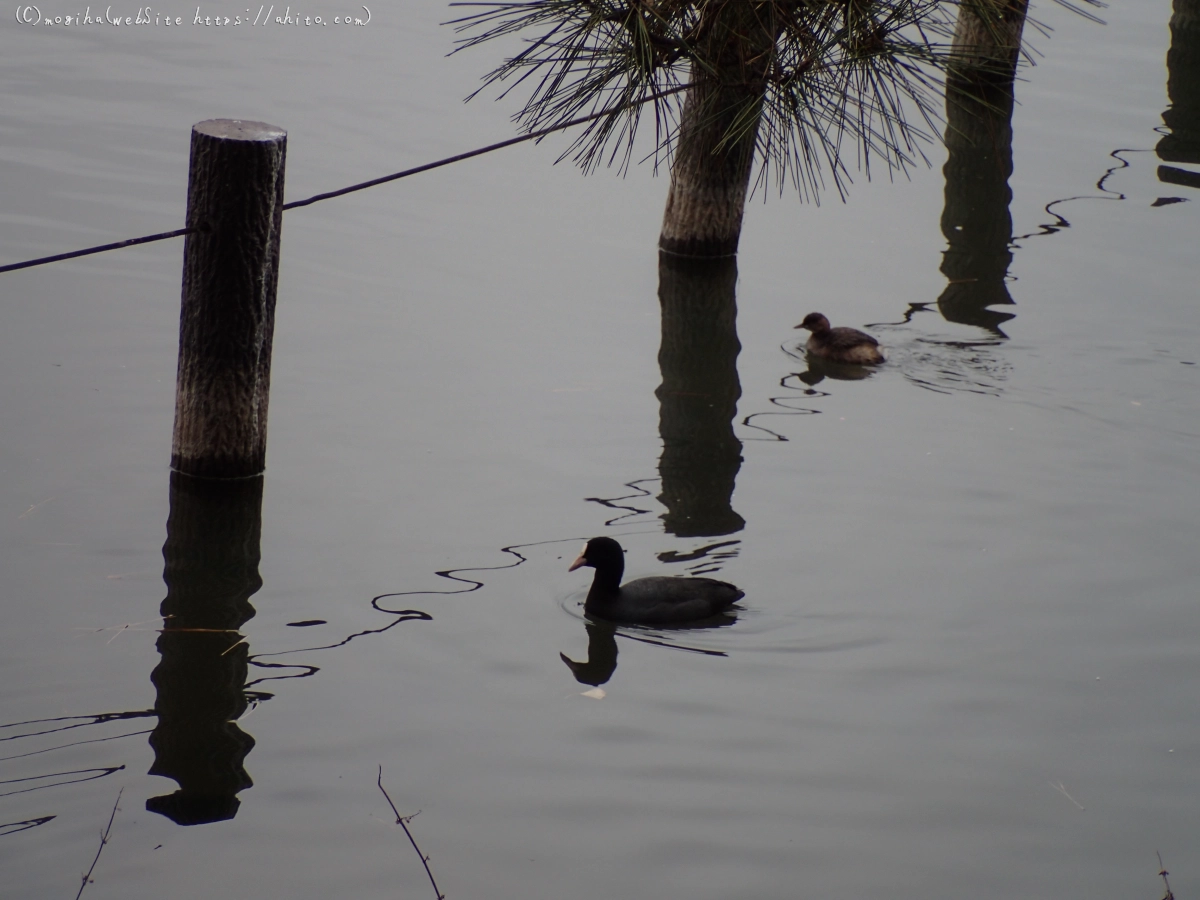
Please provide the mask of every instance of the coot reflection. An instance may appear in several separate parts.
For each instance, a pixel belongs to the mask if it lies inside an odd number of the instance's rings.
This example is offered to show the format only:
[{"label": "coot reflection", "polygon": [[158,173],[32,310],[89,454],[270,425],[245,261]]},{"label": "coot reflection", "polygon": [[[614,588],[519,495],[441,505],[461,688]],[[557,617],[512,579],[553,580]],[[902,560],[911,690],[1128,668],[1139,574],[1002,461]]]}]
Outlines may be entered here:
[{"label": "coot reflection", "polygon": [[586,661],[575,661],[560,652],[560,658],[568,667],[577,681],[582,684],[597,686],[606,684],[616,670],[618,650],[615,638],[615,626],[610,623],[588,621],[586,625],[588,640],[588,657]]},{"label": "coot reflection", "polygon": [[727,655],[724,651],[703,648],[674,640],[675,635],[731,626],[737,622],[736,610],[731,609],[721,615],[700,621],[676,623],[650,630],[618,628],[615,623],[589,618],[586,622],[588,641],[588,655],[586,660],[580,661],[573,660],[564,653],[560,653],[560,658],[570,670],[576,681],[582,684],[597,687],[607,683],[615,673],[618,655],[617,636],[641,643],[710,656],[723,657]]}]

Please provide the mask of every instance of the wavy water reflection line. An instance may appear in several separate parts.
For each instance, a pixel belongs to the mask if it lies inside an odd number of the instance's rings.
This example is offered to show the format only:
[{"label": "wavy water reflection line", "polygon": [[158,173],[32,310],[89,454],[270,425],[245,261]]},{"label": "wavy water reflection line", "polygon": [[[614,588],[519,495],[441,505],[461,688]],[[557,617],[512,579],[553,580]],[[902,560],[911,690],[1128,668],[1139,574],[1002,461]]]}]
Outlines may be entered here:
[{"label": "wavy water reflection line", "polygon": [[1039,230],[1021,235],[1014,235],[1010,241],[1010,247],[1019,248],[1018,241],[1034,237],[1051,235],[1070,227],[1072,223],[1059,213],[1055,212],[1052,208],[1059,205],[1080,200],[1105,200],[1116,201],[1129,199],[1125,193],[1115,189],[1108,188],[1105,184],[1115,173],[1132,166],[1131,162],[1122,158],[1121,153],[1154,153],[1154,149],[1140,148],[1118,148],[1107,155],[1117,160],[1119,164],[1108,168],[1096,183],[1096,188],[1103,192],[1104,196],[1090,195],[1081,195],[1058,199],[1046,204],[1044,211],[1053,217],[1056,221],[1039,226]]},{"label": "wavy water reflection line", "polygon": [[772,436],[768,438],[748,437],[742,438],[743,441],[776,442],[789,442],[789,438],[765,426],[752,424],[751,419],[769,416],[782,416],[786,417],[818,415],[823,411],[806,407],[795,408],[790,406],[784,401],[800,398],[782,397],[770,397],[767,402],[782,408],[784,412],[767,411],[749,414],[741,420],[741,425],[761,431]]},{"label": "wavy water reflection line", "polygon": [[0,724],[0,729],[77,720],[83,720],[70,725],[22,734],[13,735],[0,738],[1,742],[56,733],[93,725],[104,724],[108,722],[128,719],[153,717],[157,715],[153,709],[145,710],[87,715],[77,715],[28,720]]},{"label": "wavy water reflection line", "polygon": [[902,315],[902,320],[898,322],[886,322],[868,323],[864,327],[870,328],[893,327],[911,324],[914,316],[919,313],[930,312],[934,312],[929,308],[934,305],[933,302],[910,302],[908,308]]},{"label": "wavy water reflection line", "polygon": [[96,739],[91,739],[67,743],[35,751],[7,756],[0,757],[0,762],[40,755],[62,749],[89,744],[105,742],[152,733],[153,729],[144,730]]},{"label": "wavy water reflection line", "polygon": [[584,497],[585,502],[593,502],[614,510],[626,510],[626,514],[603,522],[606,527],[611,527],[617,522],[639,515],[650,514],[654,510],[622,505],[617,501],[634,499],[640,497],[653,497],[652,493],[638,485],[650,482],[661,482],[661,477],[657,476],[633,480],[624,484],[624,485],[637,493],[614,498]]},{"label": "wavy water reflection line", "polygon": [[736,546],[742,542],[737,539],[715,543],[684,553],[677,551],[668,551],[657,556],[660,561],[669,563],[678,562],[686,562],[706,557],[711,552],[726,546]]},{"label": "wavy water reflection line", "polygon": [[474,567],[460,567],[434,572],[438,576],[453,581],[469,585],[462,589],[446,591],[422,590],[384,593],[372,599],[372,606],[383,612],[396,613],[378,605],[378,601],[389,597],[410,596],[423,594],[437,596],[469,593],[480,589],[485,586],[485,582],[473,579],[460,577],[455,573],[486,571],[495,571],[514,568],[526,562],[528,558],[516,551],[523,548],[548,545],[557,543],[586,541],[587,538],[572,537],[509,545],[501,548],[499,552],[509,554],[516,557],[516,561],[505,565]]},{"label": "wavy water reflection line", "polygon": [[57,815],[48,815],[35,818],[8,823],[4,823],[0,824],[0,837],[18,833],[43,825],[57,817]]},{"label": "wavy water reflection line", "polygon": [[698,576],[720,571],[724,561],[737,558],[740,554],[739,548],[742,542],[739,538],[710,544],[687,552],[667,551],[657,554],[657,559],[661,562],[669,564],[702,560],[699,564],[686,567],[691,575]]},{"label": "wavy water reflection line", "polygon": [[[157,717],[153,709],[116,713],[66,716],[29,720],[0,724],[0,728],[16,728],[62,722],[72,723],[60,727],[40,729],[7,736],[0,740],[9,741],[39,737],[128,719]],[[36,781],[71,774],[99,773],[86,778],[77,778],[0,793],[0,797],[4,797],[27,793],[52,787],[74,784],[98,779],[124,769],[123,765],[50,773],[0,781],[0,785]],[[0,757],[0,761],[9,761],[43,755],[58,750],[81,745],[113,741],[149,734],[149,729],[135,732],[56,745],[29,752]],[[55,816],[37,820],[29,820],[41,825]],[[0,831],[0,836],[27,829],[22,828],[9,832]]]},{"label": "wavy water reflection line", "polygon": [[[767,433],[772,437],[746,437],[739,440],[776,443],[791,441],[788,437],[763,425],[755,424],[751,420],[759,417],[774,416],[790,417],[820,415],[822,410],[806,406],[793,406],[789,403],[804,401],[801,396],[793,394],[767,398],[769,404],[782,408],[783,412],[771,410],[751,413],[741,419],[741,425]],[[790,373],[779,379],[779,386],[785,390],[798,391],[806,397],[829,397],[829,392],[819,391],[806,384],[802,387],[788,382],[794,379],[803,384],[800,373]],[[793,341],[786,341],[780,346],[785,355],[803,362],[805,358],[797,355],[790,347]]]},{"label": "wavy water reflection line", "polygon": [[[504,565],[473,567],[458,567],[434,572],[436,576],[467,585],[461,589],[440,591],[427,589],[384,593],[371,598],[370,605],[376,610],[385,614],[397,616],[395,620],[379,628],[361,630],[333,643],[258,654],[251,657],[249,663],[263,667],[276,667],[289,668],[294,667],[286,664],[260,663],[256,661],[268,657],[342,647],[359,637],[383,633],[406,621],[433,621],[432,615],[421,610],[411,609],[391,609],[381,604],[382,600],[394,597],[426,595],[435,596],[447,596],[472,592],[484,588],[485,582],[476,579],[460,577],[459,573],[502,570],[516,567],[527,561],[527,557],[519,553],[519,549],[562,542],[574,542],[586,539],[580,538],[564,538],[544,541],[515,544],[500,548],[500,552],[517,557],[515,561]],[[296,677],[309,677],[319,671],[319,667],[297,665],[293,666],[307,670],[296,675],[267,677],[250,682],[247,686],[269,680],[280,680]]]},{"label": "wavy water reflection line", "polygon": [[[604,498],[592,497],[584,498],[586,502],[594,502],[611,509],[621,509],[629,511],[625,514],[605,521],[604,526],[611,527],[617,523],[642,515],[651,515],[655,510],[621,505],[618,501],[642,497],[653,497],[652,492],[640,486],[645,483],[658,482],[661,486],[664,480],[659,476],[633,480],[624,484],[638,493],[614,498]],[[656,555],[659,560],[667,563],[698,558],[707,555],[708,548],[700,548],[685,555],[675,551],[667,551]],[[656,528],[652,530],[626,531],[614,536],[619,537],[631,535],[653,534],[660,535],[664,532]],[[729,545],[739,545],[741,541],[727,541],[709,547],[717,547]],[[718,559],[733,558],[737,553],[717,556]],[[708,569],[708,572],[719,571],[719,563],[716,568]],[[655,499],[664,501],[661,495]],[[701,574],[694,570],[692,574]]]},{"label": "wavy water reflection line", "polygon": [[[297,664],[276,664],[260,663],[256,660],[268,657],[318,650],[333,649],[347,645],[354,639],[368,635],[381,634],[406,621],[432,621],[432,616],[420,610],[389,610],[378,606],[375,601],[380,598],[374,598],[370,604],[378,611],[399,617],[386,625],[373,629],[366,629],[351,634],[333,643],[255,654],[248,659],[249,663],[260,667],[313,668],[314,672],[307,672],[294,676],[277,676],[265,677],[247,685],[258,683],[262,681],[294,677],[306,677],[319,671],[319,667],[314,667]],[[385,594],[380,597],[392,596]]]},{"label": "wavy water reflection line", "polygon": [[[267,663],[258,661],[258,656],[278,655],[277,654],[258,654],[248,658],[247,663],[258,668],[271,669],[294,669],[301,670],[293,674],[265,676],[248,681],[243,686],[243,693],[256,704],[273,698],[275,694],[259,691],[250,691],[255,686],[272,680],[287,680],[311,677],[320,671],[320,667],[309,664]],[[280,651],[281,653],[302,652],[298,650],[292,651]],[[325,649],[323,648],[307,648],[311,649]],[[331,646],[340,646],[339,643]]]},{"label": "wavy water reflection line", "polygon": [[461,589],[440,591],[427,589],[384,593],[371,598],[370,606],[380,612],[398,617],[393,621],[379,628],[361,630],[332,643],[252,655],[247,663],[263,668],[293,668],[303,670],[291,675],[266,676],[247,683],[246,688],[268,681],[310,677],[320,671],[320,667],[304,664],[265,663],[258,661],[264,658],[290,654],[338,648],[349,644],[354,639],[368,635],[381,634],[404,622],[411,621],[433,621],[433,616],[421,610],[411,609],[395,610],[382,605],[381,601],[388,598],[420,595],[449,596],[477,591],[485,586],[485,582],[476,579],[460,577],[459,573],[502,570],[516,567],[527,561],[527,557],[518,552],[519,549],[564,542],[578,542],[586,539],[580,538],[563,538],[550,540],[517,544],[501,547],[500,552],[516,556],[516,561],[504,565],[473,567],[458,567],[434,572],[439,577],[467,585]]},{"label": "wavy water reflection line", "polygon": [[81,778],[71,779],[59,782],[0,793],[0,797],[5,797],[37,791],[59,786],[82,783],[102,778],[126,769],[125,764],[117,766],[99,767],[66,771],[6,780],[0,780],[0,785],[20,783],[58,777],[64,775],[83,775],[89,773],[100,773]]}]

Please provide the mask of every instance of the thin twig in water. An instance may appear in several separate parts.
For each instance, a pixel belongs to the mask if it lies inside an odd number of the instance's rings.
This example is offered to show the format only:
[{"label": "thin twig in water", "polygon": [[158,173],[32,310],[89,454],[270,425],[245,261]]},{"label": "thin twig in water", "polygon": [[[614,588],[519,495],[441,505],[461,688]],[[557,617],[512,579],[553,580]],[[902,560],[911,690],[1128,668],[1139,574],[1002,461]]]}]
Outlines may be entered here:
[{"label": "thin twig in water", "polygon": [[1073,798],[1066,790],[1061,782],[1057,783],[1049,782],[1049,785],[1061,793],[1080,810],[1085,810],[1085,807]]},{"label": "thin twig in water", "polygon": [[97,863],[103,849],[108,842],[111,830],[120,799],[123,792],[123,786],[119,791],[107,824],[101,835],[100,844],[96,854],[86,874],[82,875],[81,884],[75,900],[78,900],[87,884],[91,883],[91,876]]},{"label": "thin twig in water", "polygon": [[55,498],[56,497],[51,497],[29,507],[26,511],[20,514],[17,518],[22,519],[42,506]]},{"label": "thin twig in water", "polygon": [[1163,900],[1174,900],[1174,896],[1169,884],[1167,877],[1169,873],[1165,868],[1160,852],[1156,851],[1160,867],[1159,875],[1163,879],[1166,890]]},{"label": "thin twig in water", "polygon": [[400,815],[390,796],[382,784],[382,766],[380,766],[377,782],[380,789],[396,817],[396,823],[400,825],[420,858],[422,862],[438,900],[445,900],[445,896],[439,890],[429,865],[429,857],[423,854],[412,835],[407,825],[420,811],[406,817]]}]

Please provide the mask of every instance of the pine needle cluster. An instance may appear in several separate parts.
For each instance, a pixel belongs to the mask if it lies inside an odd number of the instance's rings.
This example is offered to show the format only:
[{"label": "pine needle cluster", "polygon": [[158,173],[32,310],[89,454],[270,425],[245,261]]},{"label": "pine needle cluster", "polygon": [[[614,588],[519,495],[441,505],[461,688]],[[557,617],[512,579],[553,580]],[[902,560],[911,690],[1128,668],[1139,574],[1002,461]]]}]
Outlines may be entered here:
[{"label": "pine needle cluster", "polygon": [[882,165],[891,176],[927,159],[924,148],[939,136],[945,73],[964,48],[951,46],[960,7],[968,6],[986,22],[1019,0],[523,0],[451,3],[475,10],[450,22],[460,35],[457,51],[499,39],[514,38],[516,51],[485,76],[482,90],[499,86],[502,97],[517,89],[529,92],[515,120],[530,132],[591,114],[606,113],[590,123],[564,153],[589,171],[603,164],[624,169],[632,162],[636,136],[647,109],[653,114],[653,142],[646,156],[657,165],[667,160],[678,141],[682,96],[700,82],[723,89],[704,92],[726,108],[700,111],[727,130],[717,147],[753,136],[759,187],[794,185],[805,199],[817,200],[829,177],[841,196],[851,179],[849,161],[870,178],[872,165]]}]

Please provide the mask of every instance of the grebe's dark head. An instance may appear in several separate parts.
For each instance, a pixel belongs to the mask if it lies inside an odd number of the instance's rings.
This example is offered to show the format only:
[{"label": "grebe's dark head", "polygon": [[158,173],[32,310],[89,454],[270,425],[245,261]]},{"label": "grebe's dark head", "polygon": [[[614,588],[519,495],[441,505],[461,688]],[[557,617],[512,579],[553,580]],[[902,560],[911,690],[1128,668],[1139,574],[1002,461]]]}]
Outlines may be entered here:
[{"label": "grebe's dark head", "polygon": [[830,330],[830,324],[827,318],[822,314],[814,312],[807,315],[801,323],[795,327],[809,330],[815,334],[821,332]]}]

